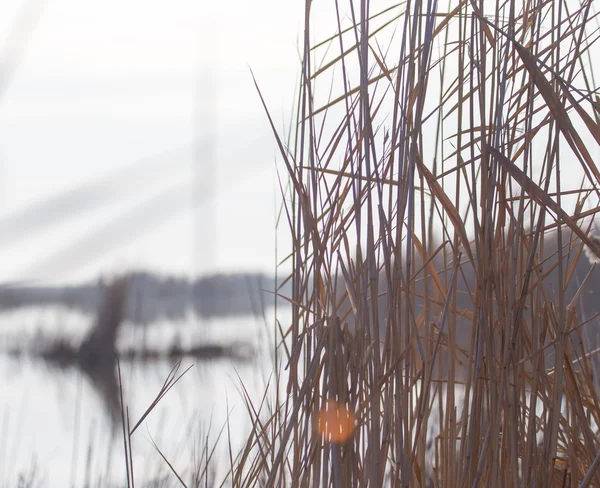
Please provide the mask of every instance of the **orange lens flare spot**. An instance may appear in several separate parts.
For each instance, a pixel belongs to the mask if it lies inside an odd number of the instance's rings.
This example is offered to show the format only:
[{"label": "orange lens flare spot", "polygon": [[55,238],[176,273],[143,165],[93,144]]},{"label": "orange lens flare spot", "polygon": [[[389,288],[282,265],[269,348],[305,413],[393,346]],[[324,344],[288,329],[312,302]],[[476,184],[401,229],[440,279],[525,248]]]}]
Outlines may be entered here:
[{"label": "orange lens flare spot", "polygon": [[356,415],[345,407],[345,406],[334,401],[328,401],[323,407],[318,414],[315,422],[317,432],[323,437],[325,441],[335,443],[340,443],[349,439],[352,435],[356,426]]}]

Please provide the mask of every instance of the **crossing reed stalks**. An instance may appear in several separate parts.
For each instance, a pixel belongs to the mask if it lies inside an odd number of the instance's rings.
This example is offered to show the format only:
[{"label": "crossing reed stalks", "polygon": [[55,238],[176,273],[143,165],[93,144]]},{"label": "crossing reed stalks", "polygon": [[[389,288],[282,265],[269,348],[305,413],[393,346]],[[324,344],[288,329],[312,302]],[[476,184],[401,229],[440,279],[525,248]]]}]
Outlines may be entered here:
[{"label": "crossing reed stalks", "polygon": [[[294,130],[286,138],[268,111],[268,94],[258,91],[273,129],[288,183],[283,185],[284,215],[293,236],[293,250],[283,263],[292,267],[292,322],[281,329],[278,352],[287,375],[278,374],[262,400],[246,398],[253,429],[241,454],[230,462],[232,486],[322,487],[379,486],[599,486],[599,408],[593,314],[588,313],[595,269],[584,255],[598,256],[599,248],[591,233],[598,206],[600,175],[593,154],[598,154],[600,108],[591,65],[600,29],[591,1],[473,1],[380,3],[352,0],[348,2],[306,2],[301,78]],[[322,18],[333,18],[325,35]]]}]

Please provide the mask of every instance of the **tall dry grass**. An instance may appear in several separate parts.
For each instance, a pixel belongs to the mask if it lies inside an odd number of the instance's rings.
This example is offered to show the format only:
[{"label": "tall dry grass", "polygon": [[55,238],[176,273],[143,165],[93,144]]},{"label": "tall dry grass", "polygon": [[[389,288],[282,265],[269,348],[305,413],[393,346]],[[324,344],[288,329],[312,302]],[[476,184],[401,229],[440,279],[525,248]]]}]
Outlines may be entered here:
[{"label": "tall dry grass", "polygon": [[[263,399],[246,399],[254,428],[241,455],[230,460],[233,486],[600,486],[599,416],[593,349],[578,304],[590,282],[575,274],[585,244],[596,255],[599,248],[589,236],[590,219],[597,211],[600,175],[595,161],[600,141],[599,104],[590,60],[600,31],[592,2],[532,1],[405,2],[396,4],[352,0],[348,3],[307,1],[296,126],[286,139],[269,115],[290,186],[282,186],[287,221],[292,233],[292,324],[283,329],[278,352],[289,375],[286,382],[278,385],[279,374]],[[332,36],[323,36],[321,20],[330,7]],[[268,114],[268,95],[260,94]]]}]

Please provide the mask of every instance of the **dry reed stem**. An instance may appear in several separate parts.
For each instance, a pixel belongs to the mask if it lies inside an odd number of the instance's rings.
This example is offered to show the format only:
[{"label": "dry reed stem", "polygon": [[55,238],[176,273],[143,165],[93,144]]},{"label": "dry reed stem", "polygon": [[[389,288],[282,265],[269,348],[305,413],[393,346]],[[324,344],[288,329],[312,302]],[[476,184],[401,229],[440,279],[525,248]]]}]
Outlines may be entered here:
[{"label": "dry reed stem", "polygon": [[[291,184],[281,190],[286,200],[285,212],[292,235],[292,322],[281,338],[286,348],[288,378],[267,415],[247,401],[254,430],[232,473],[233,486],[575,486],[598,485],[598,358],[586,354],[599,347],[587,309],[593,280],[583,281],[591,267],[581,251],[584,245],[600,256],[596,241],[589,237],[590,218],[598,211],[600,174],[592,155],[600,142],[597,99],[590,68],[582,61],[600,34],[591,2],[540,1],[450,2],[444,11],[435,1],[384,5],[379,12],[366,0],[346,3],[333,2],[332,27],[338,34],[314,41],[319,6],[307,1],[296,132],[287,145],[280,136],[263,94],[259,94],[271,124]],[[339,419],[331,404],[357,419],[351,437],[343,442],[328,442],[315,427],[315,418]]]}]

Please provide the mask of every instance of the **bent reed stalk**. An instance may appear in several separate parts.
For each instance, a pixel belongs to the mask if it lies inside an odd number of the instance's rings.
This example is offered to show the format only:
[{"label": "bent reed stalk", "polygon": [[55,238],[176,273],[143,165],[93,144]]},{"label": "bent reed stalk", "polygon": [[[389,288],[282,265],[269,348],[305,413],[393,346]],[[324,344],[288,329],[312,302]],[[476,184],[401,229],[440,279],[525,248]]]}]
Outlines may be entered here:
[{"label": "bent reed stalk", "polygon": [[[259,93],[274,131],[290,184],[282,189],[287,220],[293,236],[293,250],[286,263],[292,266],[292,321],[280,338],[288,382],[274,385],[274,402],[267,391],[259,406],[246,399],[254,430],[230,472],[233,486],[598,486],[599,414],[596,324],[593,281],[596,271],[581,251],[599,255],[597,241],[590,237],[598,202],[600,173],[592,156],[600,144],[599,106],[589,61],[600,31],[592,2],[539,1],[531,2],[411,2],[386,6],[358,0],[348,2],[306,3],[301,83],[295,133],[286,141],[268,112],[267,94]],[[328,8],[336,34],[318,38]]]}]

